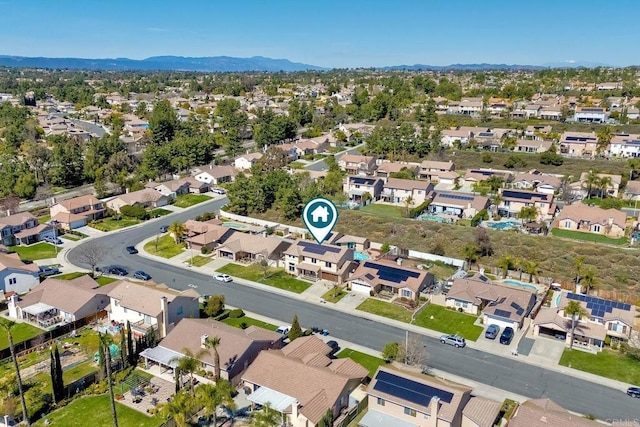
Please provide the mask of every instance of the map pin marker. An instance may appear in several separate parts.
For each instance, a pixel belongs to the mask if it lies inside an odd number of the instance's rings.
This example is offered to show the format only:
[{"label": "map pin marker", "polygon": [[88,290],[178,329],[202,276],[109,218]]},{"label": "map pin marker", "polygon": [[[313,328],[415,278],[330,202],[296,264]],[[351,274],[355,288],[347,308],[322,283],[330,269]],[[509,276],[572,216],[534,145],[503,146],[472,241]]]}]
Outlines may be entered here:
[{"label": "map pin marker", "polygon": [[338,212],[334,203],[328,199],[322,198],[314,198],[307,203],[304,208],[302,214],[303,220],[309,232],[318,243],[322,243],[330,234],[338,219]]}]

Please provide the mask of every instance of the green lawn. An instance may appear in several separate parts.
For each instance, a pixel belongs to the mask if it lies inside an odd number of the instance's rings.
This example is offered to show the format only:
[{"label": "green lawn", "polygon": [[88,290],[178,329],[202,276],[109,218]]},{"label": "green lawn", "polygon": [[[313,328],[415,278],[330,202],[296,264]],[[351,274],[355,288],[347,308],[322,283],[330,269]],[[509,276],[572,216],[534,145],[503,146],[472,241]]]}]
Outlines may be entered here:
[{"label": "green lawn", "polygon": [[382,217],[389,218],[406,218],[406,209],[398,206],[387,205],[381,204],[372,203],[360,209],[361,212]]},{"label": "green lawn", "polygon": [[198,255],[188,260],[188,261],[192,266],[199,267],[203,266],[212,261],[212,258]]},{"label": "green lawn", "polygon": [[[85,275],[89,273],[79,272],[69,272],[71,273],[60,274],[62,275],[52,276],[56,279],[65,280],[71,280]],[[120,279],[104,276],[101,276],[94,279],[99,285],[103,286],[116,281]]]},{"label": "green lawn", "polygon": [[240,318],[227,318],[221,321],[229,325],[240,328],[243,323],[249,326],[253,325],[262,328],[274,331],[279,327],[247,316],[244,316]]},{"label": "green lawn", "polygon": [[[19,254],[21,259],[35,260],[53,258],[57,257],[55,246],[51,244],[42,242],[28,246],[14,246],[10,248],[10,249]],[[59,246],[58,251],[59,252],[61,248]]]},{"label": "green lawn", "polygon": [[216,271],[227,274],[281,289],[297,293],[303,293],[311,284],[294,278],[285,273],[284,269],[270,269],[267,278],[264,278],[264,273],[261,267],[255,264],[244,266],[229,263]]},{"label": "green lawn", "polygon": [[81,239],[81,237],[75,235],[69,234],[65,234],[58,236],[63,239],[73,241],[77,241]]},{"label": "green lawn", "polygon": [[322,297],[324,300],[329,302],[336,303],[341,300],[344,296],[348,294],[348,292],[343,288],[336,287],[336,288],[331,289],[325,293]]},{"label": "green lawn", "polygon": [[[79,364],[69,369],[63,371],[63,377],[65,384],[69,384],[84,377],[89,374],[97,371],[98,369],[97,365],[91,360]],[[52,392],[51,377],[48,369],[46,372],[42,372],[32,377],[30,381],[46,384],[45,391]]]},{"label": "green lawn", "polygon": [[483,328],[474,324],[477,318],[474,316],[447,309],[444,307],[434,304],[430,304],[417,315],[413,323],[416,325],[448,334],[457,334],[468,340],[476,341],[482,332]]},{"label": "green lawn", "polygon": [[172,213],[172,211],[165,209],[160,208],[156,208],[149,212],[149,213],[152,219],[153,218],[165,216],[171,213]]},{"label": "green lawn", "polygon": [[120,280],[120,279],[105,276],[102,276],[95,278],[95,280],[100,286],[104,286],[106,285],[114,282]]},{"label": "green lawn", "polygon": [[154,239],[148,242],[144,246],[144,250],[148,253],[154,255],[160,256],[166,258],[170,258],[175,256],[183,252],[184,248],[183,244],[176,244],[174,239],[168,233],[157,239]]},{"label": "green lawn", "polygon": [[51,220],[51,216],[49,215],[43,215],[38,217],[38,221],[40,224],[44,224],[49,222]]},{"label": "green lawn", "polygon": [[88,225],[96,229],[107,232],[139,224],[141,221],[134,218],[123,217],[119,219],[113,218],[106,218],[102,220],[96,222],[92,222]]},{"label": "green lawn", "polygon": [[177,197],[173,205],[177,207],[183,208],[187,208],[200,203],[211,200],[212,199],[208,196],[200,194],[185,194]]},{"label": "green lawn", "polygon": [[[36,336],[44,332],[45,331],[29,324],[25,323],[16,323],[16,326],[12,330],[13,336],[13,340],[15,344]],[[7,334],[3,332],[0,335],[0,350],[9,347],[8,341]]]},{"label": "green lawn", "polygon": [[577,350],[565,349],[559,363],[560,365],[569,367],[605,377],[632,384],[640,384],[640,363],[630,357],[608,349],[605,349],[597,354],[593,354]]},{"label": "green lawn", "polygon": [[[113,424],[111,413],[111,408],[108,394],[103,395],[83,397],[72,402],[68,405],[47,415],[43,418],[32,425],[37,426],[44,426],[45,420],[49,420],[51,425],[58,427],[106,426]],[[162,425],[164,421],[160,415],[149,417],[138,411],[117,403],[116,408],[119,425],[130,427],[158,427]]]},{"label": "green lawn", "polygon": [[617,245],[627,245],[629,240],[625,237],[616,239],[610,238],[602,235],[590,233],[581,232],[572,230],[568,230],[553,228],[551,232],[554,236],[559,237],[568,238],[576,240],[581,240],[590,242]]},{"label": "green lawn", "polygon": [[369,370],[369,376],[372,377],[375,373],[379,366],[387,364],[383,359],[353,350],[348,348],[344,348],[335,356],[338,358],[350,358],[364,367]]},{"label": "green lawn", "polygon": [[357,308],[359,310],[386,317],[408,323],[411,320],[412,312],[398,305],[388,302],[382,301],[375,299],[369,298],[360,304]]}]

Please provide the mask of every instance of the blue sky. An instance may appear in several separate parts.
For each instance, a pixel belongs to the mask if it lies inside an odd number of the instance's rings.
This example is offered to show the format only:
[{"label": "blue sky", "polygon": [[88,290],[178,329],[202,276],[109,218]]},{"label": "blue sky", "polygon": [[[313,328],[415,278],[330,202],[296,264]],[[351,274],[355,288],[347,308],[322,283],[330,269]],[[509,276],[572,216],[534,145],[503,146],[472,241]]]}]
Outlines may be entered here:
[{"label": "blue sky", "polygon": [[153,0],[0,0],[0,54],[31,56],[98,58],[123,57],[138,59],[159,55],[208,56],[224,55],[237,57],[264,56],[329,67],[360,67],[411,64],[445,65],[455,63],[500,63],[537,65],[573,61],[621,66],[640,63],[640,32],[635,21],[640,14],[640,0],[540,0],[534,1],[504,0],[228,0]]}]

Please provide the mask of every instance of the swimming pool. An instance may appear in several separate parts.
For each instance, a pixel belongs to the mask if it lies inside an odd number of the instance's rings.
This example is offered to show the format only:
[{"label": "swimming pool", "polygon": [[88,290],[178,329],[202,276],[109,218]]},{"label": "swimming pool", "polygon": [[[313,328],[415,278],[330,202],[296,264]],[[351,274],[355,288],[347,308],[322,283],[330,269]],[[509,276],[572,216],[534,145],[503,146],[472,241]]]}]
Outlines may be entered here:
[{"label": "swimming pool", "polygon": [[504,221],[496,222],[486,221],[485,224],[488,227],[492,229],[503,230],[512,228],[517,227],[521,224],[520,223],[516,221]]},{"label": "swimming pool", "polygon": [[539,290],[536,286],[518,281],[519,280],[507,279],[502,281],[502,283],[523,288],[532,290],[537,292]]},{"label": "swimming pool", "polygon": [[419,218],[422,220],[427,220],[434,221],[438,222],[443,223],[447,222],[447,219],[443,217],[442,217],[436,215],[427,214],[423,215],[419,215],[421,216]]},{"label": "swimming pool", "polygon": [[222,225],[224,227],[230,228],[238,230],[243,230],[247,228],[244,224],[239,223],[235,222],[223,222]]},{"label": "swimming pool", "polygon": [[364,261],[369,259],[370,257],[369,255],[363,252],[355,251],[354,252],[354,260],[359,261]]}]

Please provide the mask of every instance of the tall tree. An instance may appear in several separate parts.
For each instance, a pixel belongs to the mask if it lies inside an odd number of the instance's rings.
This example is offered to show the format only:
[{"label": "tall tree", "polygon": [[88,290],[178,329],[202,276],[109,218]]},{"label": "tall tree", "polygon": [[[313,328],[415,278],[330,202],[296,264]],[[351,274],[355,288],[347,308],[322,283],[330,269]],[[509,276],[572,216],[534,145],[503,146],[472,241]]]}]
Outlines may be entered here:
[{"label": "tall tree", "polygon": [[130,366],[134,366],[136,363],[136,352],[134,348],[132,331],[131,326],[129,321],[127,321],[126,328],[127,331],[126,340],[128,363]]},{"label": "tall tree", "polygon": [[233,411],[235,408],[235,403],[232,397],[233,388],[230,382],[223,379],[218,379],[215,384],[201,384],[196,390],[196,397],[197,401],[204,409],[204,414],[208,419],[212,419],[214,427],[218,427],[217,416],[217,410],[221,405]]},{"label": "tall tree", "polygon": [[55,401],[59,402],[64,399],[64,382],[62,364],[61,365],[59,350],[56,344],[53,353],[53,358],[55,375],[52,375],[52,388]]},{"label": "tall tree", "polygon": [[168,228],[169,233],[173,235],[174,240],[176,244],[180,243],[182,239],[186,233],[186,228],[184,224],[176,221],[171,224]]},{"label": "tall tree", "polygon": [[206,350],[212,350],[213,354],[214,364],[214,372],[216,383],[221,377],[221,373],[220,358],[218,348],[221,342],[221,338],[216,336],[217,337],[210,337],[206,339],[204,344]]},{"label": "tall tree", "polygon": [[468,269],[469,267],[470,269],[474,262],[478,261],[478,256],[479,250],[478,246],[472,243],[468,243],[470,244],[465,245],[463,249],[463,253],[466,260],[468,264]]},{"label": "tall tree", "polygon": [[318,427],[333,427],[334,419],[333,411],[329,408],[320,421]]},{"label": "tall tree", "polygon": [[162,410],[163,415],[168,418],[172,418],[175,422],[177,427],[186,427],[189,425],[188,420],[192,417],[195,410],[195,399],[183,391],[179,391],[173,396],[172,400],[163,405]]},{"label": "tall tree", "polygon": [[581,306],[580,302],[572,300],[567,305],[564,309],[564,315],[571,318],[571,334],[570,349],[572,349],[575,337],[575,330],[579,322],[582,317],[586,317],[589,313]]},{"label": "tall tree", "polygon": [[153,143],[157,145],[161,145],[173,140],[179,126],[179,120],[176,112],[173,108],[168,100],[160,100],[155,105],[149,121],[149,125],[151,132],[151,138]]},{"label": "tall tree", "polygon": [[[180,371],[181,375],[184,373],[189,374],[191,396],[195,396],[194,378],[193,375],[200,367],[202,363],[198,360],[209,351],[205,349],[200,349],[195,355],[189,348],[185,348],[182,350],[183,356],[181,357],[177,357],[171,360],[171,362],[177,362],[177,367]],[[179,383],[183,383],[182,379]]]},{"label": "tall tree", "polygon": [[13,338],[13,330],[16,326],[16,322],[4,318],[0,318],[0,328],[4,329],[7,334],[11,357],[14,367],[18,389],[18,391],[22,407],[23,421],[26,425],[30,425],[26,403],[24,395],[22,379],[21,380],[20,370],[15,349]]},{"label": "tall tree", "polygon": [[291,327],[288,334],[288,337],[291,342],[300,337],[303,336],[303,332],[298,320],[297,313],[293,318]]},{"label": "tall tree", "polygon": [[263,406],[262,411],[256,411],[251,414],[251,419],[249,423],[249,427],[275,427],[281,424],[281,414],[270,406],[269,402]]},{"label": "tall tree", "polygon": [[600,155],[606,150],[610,143],[613,137],[613,132],[610,126],[606,125],[600,128],[600,130],[596,133],[597,139],[596,148],[596,152]]},{"label": "tall tree", "polygon": [[110,349],[113,342],[113,337],[109,334],[105,334],[99,333],[99,345],[103,348],[106,370],[106,374],[109,393],[111,406],[112,415],[114,427],[118,427],[118,420],[114,396],[111,360],[111,353]]}]

